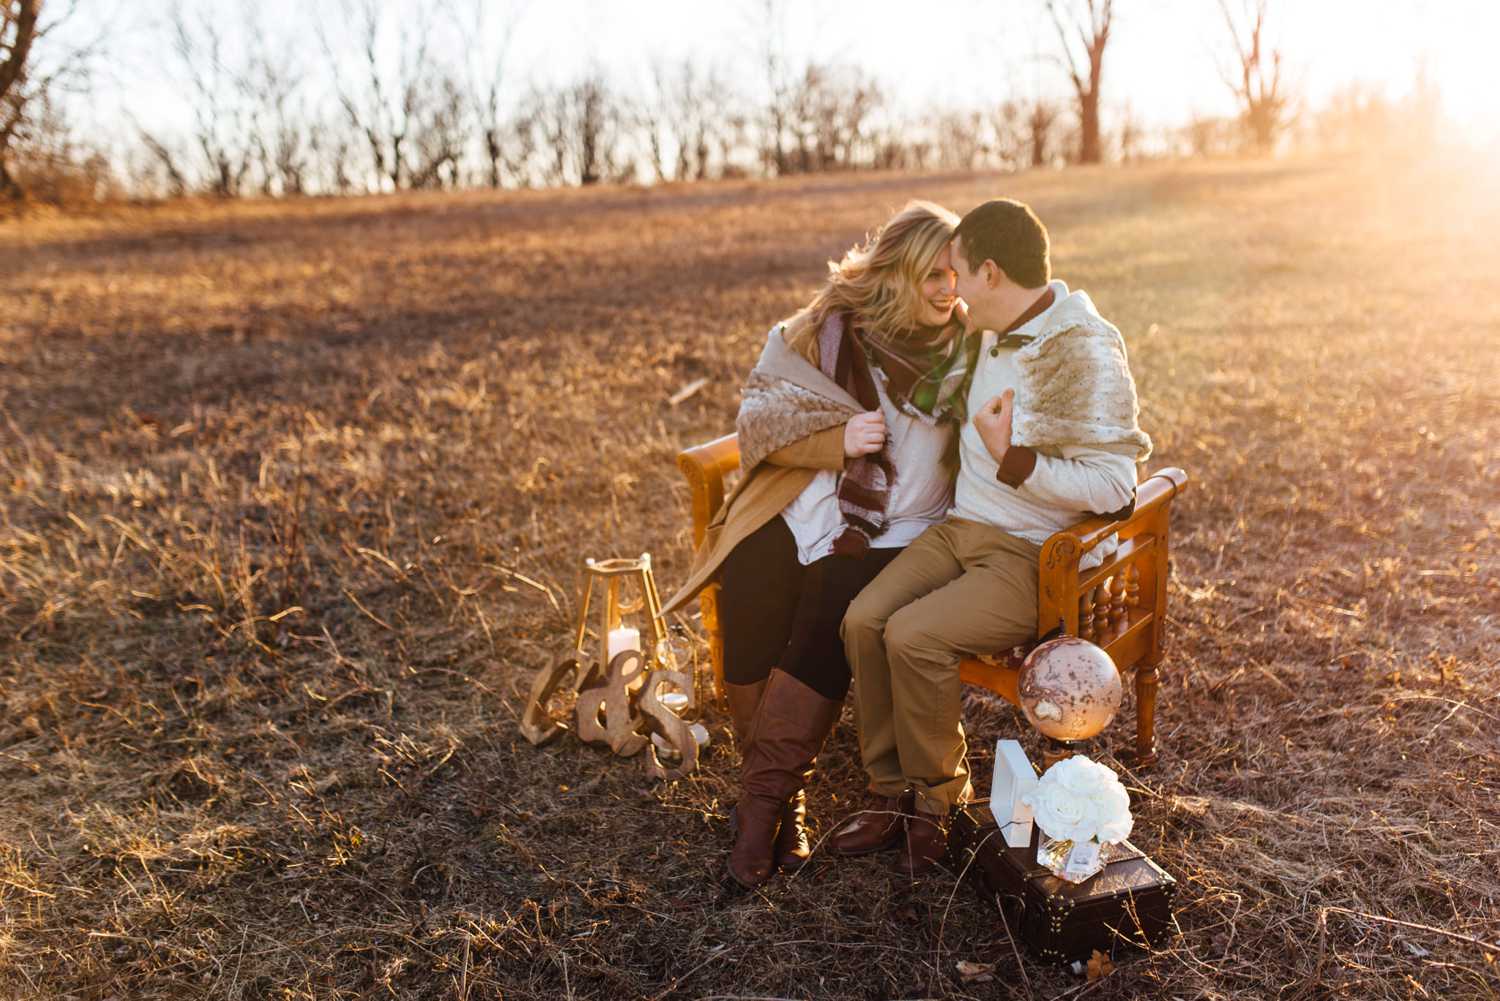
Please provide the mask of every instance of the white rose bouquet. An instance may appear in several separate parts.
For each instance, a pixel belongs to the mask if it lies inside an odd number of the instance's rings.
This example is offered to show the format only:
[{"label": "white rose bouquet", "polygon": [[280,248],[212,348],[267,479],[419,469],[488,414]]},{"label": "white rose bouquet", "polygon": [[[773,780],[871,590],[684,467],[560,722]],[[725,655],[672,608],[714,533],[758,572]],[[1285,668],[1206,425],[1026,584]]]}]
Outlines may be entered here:
[{"label": "white rose bouquet", "polygon": [[1036,824],[1050,838],[1078,843],[1093,841],[1101,843],[1124,841],[1134,828],[1129,806],[1129,795],[1113,770],[1084,756],[1073,756],[1053,764],[1041,778],[1035,789],[1023,795],[1022,800],[1033,808]]}]

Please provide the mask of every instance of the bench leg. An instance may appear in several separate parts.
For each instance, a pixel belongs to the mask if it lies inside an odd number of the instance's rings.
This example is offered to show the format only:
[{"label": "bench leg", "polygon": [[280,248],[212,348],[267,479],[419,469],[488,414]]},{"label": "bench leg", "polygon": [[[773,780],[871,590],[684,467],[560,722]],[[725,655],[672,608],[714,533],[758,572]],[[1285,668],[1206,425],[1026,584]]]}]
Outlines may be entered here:
[{"label": "bench leg", "polygon": [[714,677],[714,702],[721,708],[727,707],[724,673],[724,650],[723,637],[719,622],[718,611],[719,588],[717,584],[711,584],[700,593],[701,620],[708,637],[711,663]]},{"label": "bench leg", "polygon": [[1137,669],[1135,679],[1136,697],[1137,731],[1134,758],[1136,767],[1145,768],[1154,765],[1156,758],[1154,731],[1157,692],[1159,683],[1159,672],[1155,665],[1142,664]]}]

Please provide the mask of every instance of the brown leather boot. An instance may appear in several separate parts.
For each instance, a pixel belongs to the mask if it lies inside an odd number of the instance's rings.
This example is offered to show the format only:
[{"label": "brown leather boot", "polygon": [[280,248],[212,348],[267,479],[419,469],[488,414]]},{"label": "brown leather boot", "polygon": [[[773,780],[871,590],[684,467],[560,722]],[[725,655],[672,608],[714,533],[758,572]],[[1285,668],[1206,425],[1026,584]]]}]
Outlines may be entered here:
[{"label": "brown leather boot", "polygon": [[751,726],[767,683],[766,678],[759,681],[744,685],[728,683],[724,685],[725,697],[728,704],[736,743],[743,756],[751,738]]},{"label": "brown leather boot", "polygon": [[824,697],[788,673],[772,669],[752,727],[752,739],[744,757],[741,795],[737,806],[738,828],[727,866],[733,879],[747,888],[757,887],[769,878],[775,867],[775,849],[783,811],[792,797],[802,789],[826,737],[838,719],[842,704]]},{"label": "brown leather boot", "polygon": [[856,856],[891,849],[901,844],[905,829],[905,821],[914,809],[914,796],[909,790],[897,796],[873,796],[869,805],[846,820],[825,841],[825,849],[836,856]]},{"label": "brown leather boot", "polygon": [[[724,686],[725,698],[730,712],[732,729],[737,747],[743,759],[748,750],[754,718],[768,680],[764,678],[756,682],[743,685],[726,682]],[[736,806],[731,806],[728,816],[728,825],[732,837],[738,832],[738,812]]]},{"label": "brown leather boot", "polygon": [[904,849],[898,856],[894,867],[900,874],[911,877],[921,876],[933,868],[946,854],[948,839],[948,814],[935,815],[924,812],[919,808],[908,821]]},{"label": "brown leather boot", "polygon": [[775,863],[778,869],[785,872],[796,872],[810,860],[812,852],[811,839],[806,823],[806,784],[811,781],[813,771],[810,767],[803,773],[803,787],[794,792],[783,808],[780,818],[780,825],[774,848]]}]

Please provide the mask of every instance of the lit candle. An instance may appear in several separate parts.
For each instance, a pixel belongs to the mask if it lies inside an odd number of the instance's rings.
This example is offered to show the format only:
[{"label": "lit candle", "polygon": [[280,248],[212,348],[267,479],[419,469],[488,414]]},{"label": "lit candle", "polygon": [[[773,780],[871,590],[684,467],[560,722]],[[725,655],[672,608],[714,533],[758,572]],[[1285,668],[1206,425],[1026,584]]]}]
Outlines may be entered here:
[{"label": "lit candle", "polygon": [[[642,651],[639,629],[627,627],[619,627],[609,631],[607,639],[606,667],[623,651]],[[627,685],[627,690],[633,693],[639,691],[645,680],[645,672],[641,671]]]},{"label": "lit candle", "polygon": [[628,650],[640,651],[642,649],[639,630],[628,627],[621,627],[612,630],[608,633],[607,644],[607,661],[611,662],[621,653]]}]

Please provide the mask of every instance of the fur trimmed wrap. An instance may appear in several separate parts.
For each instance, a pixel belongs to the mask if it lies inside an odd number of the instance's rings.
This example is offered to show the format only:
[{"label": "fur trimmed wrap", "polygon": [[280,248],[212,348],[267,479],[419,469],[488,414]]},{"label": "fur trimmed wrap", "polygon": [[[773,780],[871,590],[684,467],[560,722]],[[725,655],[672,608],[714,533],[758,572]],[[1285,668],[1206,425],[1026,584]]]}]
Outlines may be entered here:
[{"label": "fur trimmed wrap", "polygon": [[810,435],[845,423],[861,411],[857,401],[785,344],[778,329],[773,332],[763,355],[745,382],[736,421],[741,471],[748,474],[771,454]]},{"label": "fur trimmed wrap", "polygon": [[1019,376],[1012,428],[1013,443],[1047,451],[1064,446],[1098,447],[1133,456],[1137,463],[1148,459],[1153,442],[1138,426],[1139,405],[1122,335],[1112,324],[1100,317],[1086,293],[1075,290],[1053,309],[1042,332],[1017,351],[1014,360]]}]

